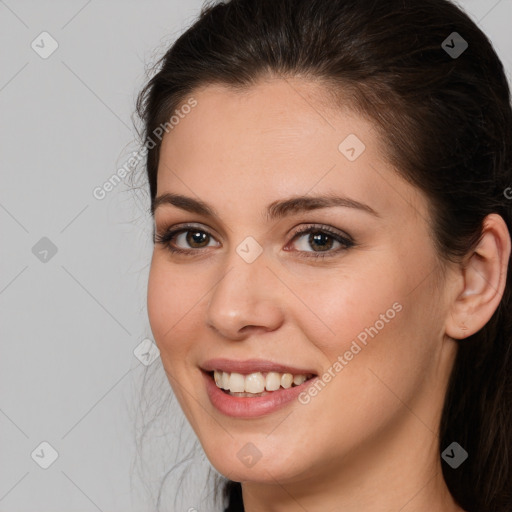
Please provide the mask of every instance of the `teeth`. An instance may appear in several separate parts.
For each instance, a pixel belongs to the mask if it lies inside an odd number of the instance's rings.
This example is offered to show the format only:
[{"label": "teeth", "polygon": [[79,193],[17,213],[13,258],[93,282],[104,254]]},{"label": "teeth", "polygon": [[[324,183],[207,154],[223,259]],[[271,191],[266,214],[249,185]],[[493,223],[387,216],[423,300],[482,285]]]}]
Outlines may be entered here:
[{"label": "teeth", "polygon": [[293,377],[293,382],[295,385],[299,385],[306,381],[306,376],[304,375],[297,375]]},{"label": "teeth", "polygon": [[[254,393],[262,393],[265,389],[265,379],[262,374],[258,372],[259,373],[254,373],[250,374],[245,377],[245,392]],[[231,386],[229,391],[233,391],[231,388]],[[234,373],[230,375],[235,375]]]},{"label": "teeth", "polygon": [[281,388],[287,389],[295,385],[300,385],[313,375],[294,375],[287,373],[269,372],[265,374],[260,372],[256,372],[246,375],[234,372],[230,373],[215,370],[214,373],[214,379],[217,387],[233,393],[244,393],[259,394],[268,391],[275,391]]},{"label": "teeth", "polygon": [[229,380],[229,388],[225,388],[233,392],[244,392],[245,390],[245,379],[243,375],[234,373],[230,375]]},{"label": "teeth", "polygon": [[291,387],[293,382],[293,375],[288,373],[281,375],[281,386],[286,389]]},{"label": "teeth", "polygon": [[281,376],[279,373],[275,372],[269,372],[266,377],[265,389],[268,391],[274,391],[280,388],[281,384]]},{"label": "teeth", "polygon": [[230,374],[226,372],[223,372],[222,375],[221,385],[222,389],[229,390],[230,378]]}]

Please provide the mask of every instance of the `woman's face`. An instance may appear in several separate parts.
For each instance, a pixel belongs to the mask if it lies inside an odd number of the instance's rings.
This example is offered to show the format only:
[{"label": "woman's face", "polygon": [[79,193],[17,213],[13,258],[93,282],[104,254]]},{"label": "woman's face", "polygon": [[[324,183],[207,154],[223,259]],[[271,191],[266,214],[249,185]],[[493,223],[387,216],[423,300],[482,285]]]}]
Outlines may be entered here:
[{"label": "woman's face", "polygon": [[[189,197],[189,203],[160,202],[155,211],[156,234],[194,224],[171,240],[170,246],[190,252],[173,254],[162,242],[155,245],[149,278],[148,311],[152,331],[171,385],[184,412],[215,469],[234,480],[260,482],[322,482],[347,468],[369,468],[378,461],[398,459],[401,470],[414,458],[438,454],[435,437],[447,381],[455,353],[454,343],[444,335],[447,295],[431,237],[425,197],[401,178],[384,159],[384,146],[370,122],[349,110],[321,108],[321,86],[292,79],[263,82],[241,93],[219,86],[208,86],[192,94],[198,104],[162,139],[156,197],[173,194]],[[241,361],[259,359],[317,375],[301,385],[300,394],[293,387],[269,392],[265,397],[232,397],[209,384],[204,369],[213,358]],[[265,373],[242,381],[235,375],[234,385],[267,382]],[[248,365],[234,373],[246,374],[278,367]],[[334,205],[313,200],[322,195],[343,198]],[[199,200],[214,214],[192,210],[190,205]],[[298,198],[308,200],[283,207],[277,205]],[[272,375],[269,382],[281,382],[281,375]],[[277,406],[280,397],[293,397]],[[236,368],[213,362],[213,367]],[[310,233],[296,234],[306,228],[313,228]],[[399,470],[390,464],[389,473]]]}]

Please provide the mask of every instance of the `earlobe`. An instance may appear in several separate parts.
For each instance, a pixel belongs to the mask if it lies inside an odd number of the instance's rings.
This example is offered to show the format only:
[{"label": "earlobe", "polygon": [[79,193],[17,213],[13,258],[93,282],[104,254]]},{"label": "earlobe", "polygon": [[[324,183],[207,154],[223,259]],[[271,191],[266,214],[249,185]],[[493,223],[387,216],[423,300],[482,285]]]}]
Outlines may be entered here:
[{"label": "earlobe", "polygon": [[496,214],[489,214],[484,221],[482,236],[477,246],[467,257],[459,270],[463,288],[452,301],[450,314],[447,318],[446,334],[455,339],[463,339],[479,331],[490,319],[499,305],[505,288],[508,264],[511,250],[511,243],[510,234],[502,217]]}]

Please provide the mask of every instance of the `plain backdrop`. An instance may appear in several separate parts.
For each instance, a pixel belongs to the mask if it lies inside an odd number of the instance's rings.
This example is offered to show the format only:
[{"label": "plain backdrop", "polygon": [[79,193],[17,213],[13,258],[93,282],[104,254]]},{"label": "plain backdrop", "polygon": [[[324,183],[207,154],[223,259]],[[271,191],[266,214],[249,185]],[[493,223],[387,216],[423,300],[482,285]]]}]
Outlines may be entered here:
[{"label": "plain backdrop", "polygon": [[[170,394],[158,357],[149,366],[151,335],[146,308],[146,285],[152,249],[148,196],[142,190],[136,191],[127,177],[98,199],[94,193],[121,168],[138,148],[132,121],[136,94],[144,83],[147,69],[194,19],[203,3],[199,0],[76,0],[56,1],[0,0],[0,164],[1,176],[0,199],[1,252],[0,291],[0,512],[122,512],[155,510],[159,484],[167,470],[193,450],[193,464],[180,464],[180,470],[188,467],[189,483],[178,505],[172,503],[180,475],[171,473],[161,510],[206,510],[211,489],[204,487],[208,465],[173,399],[165,402]],[[512,0],[467,0],[459,2],[491,39],[511,78],[512,70]],[[158,427],[144,438],[140,452],[135,442],[140,430],[139,404],[156,408],[161,399],[165,412]],[[147,371],[150,388],[141,385]]]}]

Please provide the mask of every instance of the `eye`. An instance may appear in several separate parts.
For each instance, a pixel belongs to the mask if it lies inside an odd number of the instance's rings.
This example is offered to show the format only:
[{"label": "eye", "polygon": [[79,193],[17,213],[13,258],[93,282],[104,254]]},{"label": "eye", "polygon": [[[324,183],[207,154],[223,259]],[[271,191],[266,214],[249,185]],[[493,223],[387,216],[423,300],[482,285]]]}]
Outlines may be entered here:
[{"label": "eye", "polygon": [[[302,229],[295,233],[292,242],[297,239],[299,240],[298,247],[299,252],[304,253],[304,257],[322,258],[337,255],[338,253],[354,246],[356,244],[347,236],[345,236],[338,232],[327,226],[317,226],[313,225]],[[313,250],[308,250],[308,248],[313,248]],[[336,243],[339,246],[336,248]]]},{"label": "eye", "polygon": [[[294,233],[291,243],[298,238],[299,241],[297,252],[302,256],[310,258],[319,258],[332,257],[345,250],[354,246],[355,242],[349,237],[340,233],[327,226],[310,225]],[[211,246],[215,240],[209,232],[192,225],[184,225],[174,229],[163,230],[163,232],[155,234],[154,242],[162,245],[172,253],[177,253],[191,255],[195,255],[201,252],[200,250]],[[285,248],[286,252],[291,250]],[[313,247],[313,251],[308,249]]]},{"label": "eye", "polygon": [[155,234],[154,241],[156,243],[161,244],[172,253],[182,253],[186,254],[197,253],[198,249],[202,249],[209,246],[209,242],[214,240],[211,234],[204,230],[192,225],[186,225],[175,229],[164,230],[163,233]]}]

